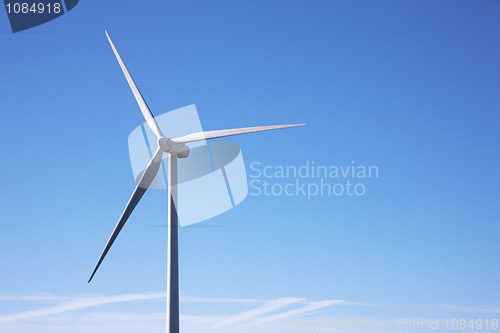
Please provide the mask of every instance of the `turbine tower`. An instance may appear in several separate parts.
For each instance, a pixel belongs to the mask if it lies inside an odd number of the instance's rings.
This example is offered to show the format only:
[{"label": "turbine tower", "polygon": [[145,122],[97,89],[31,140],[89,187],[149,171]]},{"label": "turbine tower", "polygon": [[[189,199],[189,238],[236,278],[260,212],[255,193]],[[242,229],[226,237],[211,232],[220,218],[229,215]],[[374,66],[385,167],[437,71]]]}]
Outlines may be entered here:
[{"label": "turbine tower", "polygon": [[88,281],[90,283],[112,245],[136,206],[141,199],[159,171],[164,153],[168,154],[168,195],[169,199],[168,206],[168,239],[167,262],[167,333],[179,333],[179,286],[178,263],[178,217],[175,205],[177,201],[177,159],[189,157],[189,150],[188,143],[205,140],[248,133],[301,126],[306,124],[276,125],[198,132],[175,138],[168,138],[164,136],[153,115],[140,92],[107,32],[105,32],[109,42],[145,119],[151,129],[157,137],[158,147],[144,171],[112,234],[109,239]]}]

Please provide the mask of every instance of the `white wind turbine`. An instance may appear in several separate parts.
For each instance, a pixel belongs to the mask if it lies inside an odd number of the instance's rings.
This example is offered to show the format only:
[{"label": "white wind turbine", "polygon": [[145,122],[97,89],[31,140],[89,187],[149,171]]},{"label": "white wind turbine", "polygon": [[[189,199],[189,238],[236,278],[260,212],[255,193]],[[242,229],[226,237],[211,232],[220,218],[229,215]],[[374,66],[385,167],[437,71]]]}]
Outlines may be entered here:
[{"label": "white wind turbine", "polygon": [[178,217],[175,205],[177,201],[177,158],[186,158],[190,155],[187,143],[248,133],[307,125],[305,124],[278,125],[219,130],[198,132],[175,138],[168,138],[164,136],[154,117],[109,36],[107,32],[105,32],[111,46],[142,113],[147,123],[158,139],[158,147],[143,173],[113,232],[108,241],[96,265],[88,282],[91,281],[113,243],[134,209],[156,176],[160,168],[163,154],[168,153],[168,194],[169,198],[168,211],[168,231],[167,272],[167,333],[179,333],[179,298],[178,263]]}]

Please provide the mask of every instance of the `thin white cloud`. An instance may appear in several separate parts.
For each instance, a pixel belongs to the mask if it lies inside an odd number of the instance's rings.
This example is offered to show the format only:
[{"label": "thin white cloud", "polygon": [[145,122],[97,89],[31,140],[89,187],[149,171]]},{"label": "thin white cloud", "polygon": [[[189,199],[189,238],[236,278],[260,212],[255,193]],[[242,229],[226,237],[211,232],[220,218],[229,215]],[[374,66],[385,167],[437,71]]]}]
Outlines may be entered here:
[{"label": "thin white cloud", "polygon": [[165,332],[165,313],[117,312],[83,312],[75,311],[56,315],[9,322],[0,322],[0,332],[11,333],[65,333],[69,332],[74,333],[126,333],[149,332]]},{"label": "thin white cloud", "polygon": [[328,300],[324,301],[316,302],[311,302],[304,306],[296,309],[294,309],[268,316],[257,319],[245,325],[238,326],[233,328],[238,329],[253,326],[257,326],[265,324],[295,317],[317,310],[331,306],[346,303],[342,300]]},{"label": "thin white cloud", "polygon": [[438,307],[444,308],[460,312],[465,312],[486,313],[500,313],[500,308],[496,307],[486,308],[488,307],[482,307],[466,306],[446,305],[439,305]]},{"label": "thin white cloud", "polygon": [[219,298],[203,297],[199,297],[181,296],[180,299],[181,302],[192,303],[261,303],[266,302],[266,300],[256,299],[251,299],[229,298]]},{"label": "thin white cloud", "polygon": [[[0,332],[23,333],[33,332],[46,333],[61,333],[69,331],[76,333],[90,332],[101,333],[130,333],[140,331],[159,331],[165,326],[165,314],[161,311],[129,313],[77,311],[112,303],[132,302],[144,300],[165,299],[165,292],[131,294],[108,296],[61,296],[46,294],[0,294],[0,301],[22,301],[31,302],[39,305],[50,301],[53,306],[44,306],[37,309],[13,314],[0,315]],[[448,305],[386,305],[336,300],[326,300],[313,302],[303,298],[280,298],[271,300],[232,298],[190,297],[182,295],[180,300],[184,303],[217,304],[233,304],[247,307],[247,310],[235,314],[225,315],[192,315],[182,314],[181,321],[184,332],[198,332],[202,331],[206,333],[227,332],[251,333],[257,330],[263,333],[282,331],[287,326],[287,320],[293,319],[308,320],[314,312],[318,314],[319,310],[332,306],[391,307],[411,306],[415,308],[433,307],[461,312],[494,313],[500,313],[500,307],[472,307]]]},{"label": "thin white cloud", "polygon": [[210,329],[222,327],[229,327],[234,326],[242,322],[255,319],[263,315],[297,303],[304,301],[306,299],[300,298],[278,298],[280,299],[263,302],[263,304],[253,309],[234,315],[226,317],[217,324]]},{"label": "thin white cloud", "polygon": [[[234,315],[224,316],[180,316],[183,322],[195,328],[204,328],[214,332],[220,329],[229,330],[239,326],[248,326],[249,322],[256,324],[272,322],[288,316],[301,314],[339,302],[340,301],[308,302],[303,298],[282,298],[271,300],[229,298],[189,297],[181,296],[181,302],[216,304],[216,303],[240,303],[257,304],[257,306],[246,311]],[[63,314],[70,312],[75,312],[73,316],[98,316],[103,322],[105,317],[128,316],[124,314],[106,313],[99,314],[91,313],[83,314],[77,312],[80,310],[113,303],[129,302],[143,300],[160,299],[165,297],[165,292],[155,292],[157,293],[132,294],[109,296],[77,297],[69,300],[67,296],[56,296],[43,294],[23,295],[5,294],[1,296],[0,300],[29,301],[58,301],[59,303],[52,306],[44,307],[33,310],[0,316],[0,322],[4,325],[11,323],[19,323],[18,325],[28,325],[33,328],[37,322],[41,325],[46,325],[51,322],[60,324],[63,328],[65,323],[60,323]],[[280,309],[300,304],[304,306],[294,310],[288,310],[279,314]],[[155,314],[143,314],[162,318],[162,313]],[[264,316],[274,312],[272,316]]]},{"label": "thin white cloud", "polygon": [[374,303],[358,302],[343,302],[343,305],[361,306],[364,307],[378,307],[382,306],[382,305]]},{"label": "thin white cloud", "polygon": [[165,293],[161,292],[156,293],[136,294],[130,294],[114,296],[89,297],[81,298],[77,298],[73,300],[60,303],[54,306],[46,307],[29,311],[22,312],[15,314],[0,316],[0,322],[4,322],[20,320],[25,320],[39,317],[43,317],[48,315],[59,314],[71,311],[79,310],[106,304],[124,302],[153,299],[158,298],[165,297]]}]

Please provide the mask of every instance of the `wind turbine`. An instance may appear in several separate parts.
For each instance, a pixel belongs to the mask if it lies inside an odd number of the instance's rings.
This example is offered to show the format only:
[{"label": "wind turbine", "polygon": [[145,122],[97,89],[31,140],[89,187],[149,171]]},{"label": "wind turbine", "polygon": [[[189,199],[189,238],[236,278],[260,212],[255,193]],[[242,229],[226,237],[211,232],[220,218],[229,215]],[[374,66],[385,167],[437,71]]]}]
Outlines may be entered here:
[{"label": "wind turbine", "polygon": [[116,57],[145,119],[151,129],[157,137],[158,147],[144,171],[116,226],[105,247],[88,281],[90,283],[106,255],[134,209],[149,187],[160,169],[163,154],[168,153],[168,194],[169,198],[168,209],[168,231],[167,270],[167,333],[179,333],[179,294],[178,261],[178,217],[175,205],[177,201],[177,159],[189,157],[189,150],[188,143],[210,139],[269,130],[303,126],[307,124],[276,125],[241,128],[198,132],[175,138],[168,138],[164,136],[154,117],[107,32],[105,30],[106,35]]}]

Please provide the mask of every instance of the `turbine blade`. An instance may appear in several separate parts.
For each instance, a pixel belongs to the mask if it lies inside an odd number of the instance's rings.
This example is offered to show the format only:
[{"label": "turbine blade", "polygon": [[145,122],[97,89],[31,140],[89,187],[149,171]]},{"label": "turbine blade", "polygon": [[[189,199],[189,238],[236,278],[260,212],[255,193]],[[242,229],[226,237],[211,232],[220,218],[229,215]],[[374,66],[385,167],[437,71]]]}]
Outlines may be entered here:
[{"label": "turbine blade", "polygon": [[119,63],[121,68],[132,91],[136,100],[145,119],[152,131],[156,134],[158,138],[163,137],[163,134],[156,121],[153,115],[143,97],[129,72],[124,63],[111,39],[106,30],[105,32],[107,37],[110,44]]},{"label": "turbine blade", "polygon": [[279,129],[294,127],[304,126],[307,124],[292,124],[288,125],[277,125],[263,126],[242,128],[232,129],[219,130],[199,132],[186,135],[179,138],[169,139],[175,143],[187,143],[209,139],[219,138],[223,137],[243,134],[264,131]]},{"label": "turbine blade", "polygon": [[140,180],[124,210],[116,226],[103,251],[98,261],[88,282],[90,282],[98,269],[116,238],[134,209],[154,179],[160,168],[163,152],[160,148],[158,148],[145,170]]}]

